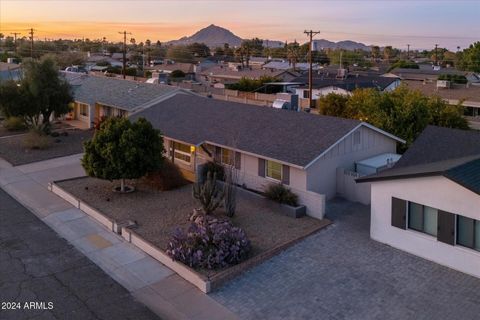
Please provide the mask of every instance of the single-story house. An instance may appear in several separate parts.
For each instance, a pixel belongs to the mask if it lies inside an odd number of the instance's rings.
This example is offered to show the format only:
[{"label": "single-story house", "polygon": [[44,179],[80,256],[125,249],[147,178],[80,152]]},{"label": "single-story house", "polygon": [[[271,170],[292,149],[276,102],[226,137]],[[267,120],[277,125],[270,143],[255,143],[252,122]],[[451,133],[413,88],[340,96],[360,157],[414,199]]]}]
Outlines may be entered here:
[{"label": "single-story house", "polygon": [[[288,61],[283,60],[281,61],[271,61],[263,65],[263,69],[274,71],[287,70],[293,70],[293,64],[292,64]],[[304,63],[300,62],[295,64],[295,71],[305,71],[309,70],[309,63]],[[312,64],[312,69],[314,70],[318,70],[321,68],[319,64],[315,63]]]},{"label": "single-story house", "polygon": [[139,109],[148,107],[162,100],[179,91],[184,91],[175,87],[164,85],[144,83],[116,78],[89,75],[67,72],[61,73],[71,85],[73,89],[74,97],[73,108],[69,118],[85,122],[90,128],[103,117],[116,116],[127,116],[131,113]]},{"label": "single-story house", "polygon": [[458,69],[452,67],[448,68],[445,68],[428,64],[420,64],[419,69],[401,68],[396,68],[383,75],[388,76],[399,77],[403,80],[428,81],[436,81],[440,75],[446,74],[449,75],[467,75],[467,72],[458,70]]},{"label": "single-story house", "polygon": [[218,65],[201,71],[198,76],[203,78],[202,80],[209,82],[211,84],[229,84],[238,82],[240,79],[245,78],[257,80],[262,77],[272,77],[281,81],[290,81],[298,76],[298,74],[287,70],[274,71],[274,70],[257,69],[248,67],[243,67],[233,64],[228,65]]},{"label": "single-story house", "polygon": [[[386,92],[395,90],[401,83],[399,78],[368,75],[370,76],[350,74],[343,78],[337,78],[335,74],[323,75],[314,75],[312,85],[312,98],[315,100],[330,93],[335,93],[345,95],[350,95],[355,89],[364,88],[373,88],[377,90]],[[302,98],[308,98],[309,91],[308,86],[308,76],[302,76],[292,80],[296,82],[300,82],[304,84],[296,88],[296,93]]]},{"label": "single-story house", "polygon": [[340,167],[354,170],[355,162],[380,154],[396,152],[397,143],[404,141],[369,124],[356,120],[331,117],[232,102],[178,93],[130,116],[132,120],[143,117],[163,133],[167,156],[193,179],[204,163],[215,160],[227,166],[233,166],[239,171],[239,184],[253,190],[264,191],[267,185],[273,183],[281,183],[292,189],[299,197],[300,203],[306,205],[308,215],[323,218],[325,200],[336,196],[336,169]]},{"label": "single-story house", "polygon": [[19,81],[21,78],[22,74],[22,70],[21,65],[17,64],[0,62],[0,82],[11,80],[15,81]]},{"label": "single-story house", "polygon": [[467,131],[429,126],[422,133],[413,144],[392,168],[373,175],[360,178],[357,182],[369,182],[371,186],[371,219],[370,234],[372,239],[421,257],[480,278],[480,132],[472,130]]}]

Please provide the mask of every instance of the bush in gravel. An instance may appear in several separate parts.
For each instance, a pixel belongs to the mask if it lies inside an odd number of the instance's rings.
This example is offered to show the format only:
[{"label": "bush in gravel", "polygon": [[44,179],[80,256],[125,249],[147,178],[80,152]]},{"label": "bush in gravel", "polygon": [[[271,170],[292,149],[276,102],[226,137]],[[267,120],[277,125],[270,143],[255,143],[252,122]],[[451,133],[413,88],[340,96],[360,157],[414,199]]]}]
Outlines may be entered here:
[{"label": "bush in gravel", "polygon": [[42,150],[46,149],[50,146],[52,142],[49,136],[34,131],[30,131],[30,132],[26,134],[24,139],[23,142],[25,147],[29,149],[33,149]]},{"label": "bush in gravel", "polygon": [[289,189],[287,188],[282,184],[271,184],[266,188],[265,192],[265,196],[270,199],[274,201],[296,207],[297,205],[298,207],[298,196]]},{"label": "bush in gravel", "polygon": [[22,118],[13,116],[4,120],[3,125],[7,130],[12,131],[20,131],[26,129],[26,127],[25,123]]},{"label": "bush in gravel", "polygon": [[197,218],[196,222],[192,223],[186,232],[177,229],[168,245],[167,254],[175,261],[179,261],[193,268],[216,269],[222,268],[237,264],[247,259],[252,246],[245,233],[241,228],[235,227],[228,221],[220,221],[214,218],[206,216],[202,216]]},{"label": "bush in gravel", "polygon": [[175,189],[183,186],[189,183],[183,176],[178,167],[173,163],[171,161],[165,160],[161,165],[160,169],[156,171],[147,174],[144,181],[149,185],[154,188],[159,190],[164,191]]}]

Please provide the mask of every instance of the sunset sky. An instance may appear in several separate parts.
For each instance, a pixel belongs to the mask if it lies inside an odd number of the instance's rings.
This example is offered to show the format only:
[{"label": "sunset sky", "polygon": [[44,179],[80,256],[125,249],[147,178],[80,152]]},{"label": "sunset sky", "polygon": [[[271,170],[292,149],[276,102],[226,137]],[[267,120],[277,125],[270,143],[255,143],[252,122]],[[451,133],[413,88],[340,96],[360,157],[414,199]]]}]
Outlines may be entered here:
[{"label": "sunset sky", "polygon": [[226,28],[243,38],[259,37],[265,39],[288,41],[296,39],[301,42],[305,41],[304,29],[320,30],[322,34],[316,37],[334,41],[350,39],[368,44],[389,45],[404,48],[408,42],[415,48],[433,48],[436,42],[442,47],[454,49],[458,46],[465,47],[472,42],[480,40],[480,1],[295,1],[244,1],[200,1],[129,1],[125,0],[97,1],[68,0],[60,1],[20,1],[0,0],[0,32],[8,35],[12,32],[21,32],[26,37],[26,29],[32,27],[36,29],[36,35],[40,38],[101,38],[105,36],[109,41],[120,41],[122,36],[117,33],[122,30],[130,31],[138,42],[146,39],[163,41],[176,39],[194,32],[213,23]]}]

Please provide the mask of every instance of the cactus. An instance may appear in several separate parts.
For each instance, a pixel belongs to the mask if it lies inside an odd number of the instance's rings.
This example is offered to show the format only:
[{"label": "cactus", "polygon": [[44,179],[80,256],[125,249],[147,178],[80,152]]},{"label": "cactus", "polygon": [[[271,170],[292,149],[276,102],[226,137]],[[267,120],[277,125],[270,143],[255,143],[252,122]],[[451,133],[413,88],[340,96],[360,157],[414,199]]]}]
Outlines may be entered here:
[{"label": "cactus", "polygon": [[237,189],[238,175],[237,170],[230,166],[225,171],[224,197],[224,202],[225,214],[229,217],[233,217],[235,213],[236,209],[236,195]]},{"label": "cactus", "polygon": [[216,173],[212,174],[211,172],[207,172],[207,179],[202,183],[196,182],[193,186],[193,197],[199,201],[205,214],[209,214],[213,212],[222,202],[224,194],[220,189],[217,184],[217,177]]}]

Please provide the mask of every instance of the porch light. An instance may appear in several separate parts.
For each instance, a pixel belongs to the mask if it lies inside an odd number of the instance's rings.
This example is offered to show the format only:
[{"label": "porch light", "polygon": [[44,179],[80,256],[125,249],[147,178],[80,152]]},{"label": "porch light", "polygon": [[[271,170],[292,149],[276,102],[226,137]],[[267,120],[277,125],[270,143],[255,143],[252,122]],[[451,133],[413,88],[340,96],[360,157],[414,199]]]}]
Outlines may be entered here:
[{"label": "porch light", "polygon": [[190,152],[193,153],[195,152],[195,146],[190,146]]}]

